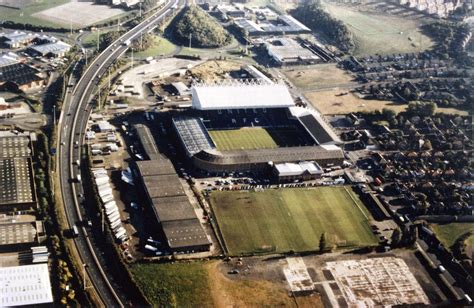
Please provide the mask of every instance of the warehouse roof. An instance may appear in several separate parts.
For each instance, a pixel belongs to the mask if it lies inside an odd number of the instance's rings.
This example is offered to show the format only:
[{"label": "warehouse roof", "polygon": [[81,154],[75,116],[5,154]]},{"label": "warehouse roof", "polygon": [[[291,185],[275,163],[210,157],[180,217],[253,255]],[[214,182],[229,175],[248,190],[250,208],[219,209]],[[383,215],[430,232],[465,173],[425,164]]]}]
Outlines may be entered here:
[{"label": "warehouse roof", "polygon": [[6,223],[0,222],[0,246],[5,245],[22,244],[35,242],[37,232],[34,226],[35,222],[7,222]]},{"label": "warehouse roof", "polygon": [[14,64],[0,67],[0,83],[9,82],[19,85],[23,85],[28,84],[32,82],[42,80],[42,78],[38,76],[39,71],[34,68],[29,66],[22,63],[16,63]]},{"label": "warehouse roof", "polygon": [[34,195],[32,185],[32,177],[31,162],[29,158],[21,157],[17,157],[15,158],[0,159],[0,205],[8,205],[22,203],[29,203],[34,201]]},{"label": "warehouse roof", "polygon": [[6,66],[18,63],[18,58],[19,58],[16,54],[9,52],[11,53],[1,54],[0,57],[0,67],[5,66]]},{"label": "warehouse roof", "polygon": [[35,305],[40,304],[52,303],[53,299],[49,274],[49,270],[48,263],[38,264],[8,267],[0,267],[0,307],[11,306]]},{"label": "warehouse roof", "polygon": [[172,249],[177,249],[181,247],[190,247],[195,246],[210,245],[211,243],[198,219],[195,218],[193,219],[165,222],[161,225],[163,226],[163,230],[168,240],[169,247]]},{"label": "warehouse roof", "polygon": [[294,40],[290,38],[279,37],[279,38],[270,39],[266,43],[266,47],[268,51],[273,58],[280,63],[284,63],[287,61],[295,59],[306,60],[311,60],[315,61],[321,59],[310,50],[302,46]]},{"label": "warehouse roof", "polygon": [[134,127],[140,140],[143,149],[150,160],[154,160],[163,158],[159,151],[155,142],[155,140],[148,126],[141,124],[135,124]]},{"label": "warehouse roof", "polygon": [[64,53],[70,50],[71,46],[71,45],[68,44],[61,41],[56,41],[58,42],[54,42],[40,45],[34,45],[30,47],[30,49],[44,56],[46,55],[50,55],[59,56]]},{"label": "warehouse roof", "polygon": [[31,156],[30,139],[28,136],[8,136],[4,137],[0,137],[0,158],[20,157],[24,157]]},{"label": "warehouse roof", "polygon": [[155,198],[175,196],[181,196],[185,195],[185,193],[178,176],[175,174],[173,175],[167,175],[147,176],[143,178],[143,182],[144,182],[147,188],[148,194],[150,198]]},{"label": "warehouse roof", "polygon": [[229,83],[206,85],[197,85],[192,88],[192,100],[193,108],[201,110],[245,109],[264,108],[278,108],[294,106],[294,102],[286,86],[282,84],[254,83],[255,84],[235,83]]},{"label": "warehouse roof", "polygon": [[161,175],[154,175],[162,172],[161,167],[162,165],[170,171],[172,167],[170,163],[166,163],[158,161],[149,161],[137,162],[138,170],[143,182],[150,203],[153,207],[156,217],[160,222],[171,249],[176,250],[191,250],[198,246],[206,246],[211,244],[202,226],[199,221],[195,212],[185,193],[182,185],[176,173]]},{"label": "warehouse roof", "polygon": [[153,198],[152,203],[157,214],[159,218],[160,222],[179,220],[183,220],[196,218],[196,215],[189,201],[188,197],[184,195],[184,196],[165,197],[159,198]]},{"label": "warehouse roof", "polygon": [[305,173],[313,175],[318,174],[322,174],[323,172],[322,168],[318,164],[314,162],[300,162],[298,163],[287,163],[275,164],[275,168],[279,176],[295,176],[305,174]]},{"label": "warehouse roof", "polygon": [[157,159],[159,160],[137,161],[136,163],[141,175],[144,177],[146,176],[159,175],[172,175],[176,174],[176,172],[170,160],[166,159]]}]

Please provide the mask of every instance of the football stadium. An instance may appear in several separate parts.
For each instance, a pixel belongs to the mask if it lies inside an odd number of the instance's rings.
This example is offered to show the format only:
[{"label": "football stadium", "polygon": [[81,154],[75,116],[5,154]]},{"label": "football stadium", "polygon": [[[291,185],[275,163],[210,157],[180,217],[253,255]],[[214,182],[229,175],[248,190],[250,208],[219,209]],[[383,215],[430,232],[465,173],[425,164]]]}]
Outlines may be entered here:
[{"label": "football stadium", "polygon": [[261,171],[270,164],[313,161],[322,166],[343,164],[344,155],[338,145],[342,143],[332,129],[316,111],[308,108],[296,106],[286,85],[259,81],[253,82],[243,82],[233,80],[219,83],[193,85],[192,91],[192,109],[173,117],[173,124],[187,156],[192,160],[195,167],[204,171],[215,173],[241,171]]}]

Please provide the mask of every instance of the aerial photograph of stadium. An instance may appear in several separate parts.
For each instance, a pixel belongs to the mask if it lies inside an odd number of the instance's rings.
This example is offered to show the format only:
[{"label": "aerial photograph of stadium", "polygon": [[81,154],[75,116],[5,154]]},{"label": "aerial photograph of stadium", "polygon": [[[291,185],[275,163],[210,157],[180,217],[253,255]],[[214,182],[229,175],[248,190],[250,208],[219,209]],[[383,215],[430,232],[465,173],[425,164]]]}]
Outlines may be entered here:
[{"label": "aerial photograph of stadium", "polygon": [[472,0],[196,0],[0,0],[0,307],[316,307],[474,307],[474,237],[474,121],[474,13]]}]

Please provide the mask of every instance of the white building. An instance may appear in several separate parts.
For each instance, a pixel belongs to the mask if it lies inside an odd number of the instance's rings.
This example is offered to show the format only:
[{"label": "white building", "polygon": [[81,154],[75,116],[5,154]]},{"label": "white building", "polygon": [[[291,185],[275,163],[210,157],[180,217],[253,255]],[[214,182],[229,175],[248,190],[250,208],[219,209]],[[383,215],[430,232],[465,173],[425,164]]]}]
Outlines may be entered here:
[{"label": "white building", "polygon": [[226,83],[206,85],[196,85],[191,89],[192,95],[192,105],[194,109],[203,110],[217,110],[240,109],[271,108],[287,108],[295,105],[290,93],[285,85],[280,84],[254,83],[226,82]]},{"label": "white building", "polygon": [[31,305],[35,305],[53,303],[53,299],[49,274],[49,269],[46,263],[38,264],[9,267],[0,267],[0,307],[5,307]]}]

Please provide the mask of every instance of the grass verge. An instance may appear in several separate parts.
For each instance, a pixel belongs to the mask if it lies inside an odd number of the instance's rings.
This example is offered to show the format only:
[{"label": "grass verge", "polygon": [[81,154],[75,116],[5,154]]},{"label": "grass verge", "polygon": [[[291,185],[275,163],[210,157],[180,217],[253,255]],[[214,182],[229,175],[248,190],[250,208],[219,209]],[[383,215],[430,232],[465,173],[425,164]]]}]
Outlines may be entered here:
[{"label": "grass verge", "polygon": [[474,223],[463,223],[453,222],[455,223],[439,224],[430,224],[431,229],[433,230],[438,238],[443,244],[446,247],[451,247],[456,241],[460,237],[464,234],[470,232],[470,231],[474,232]]}]

